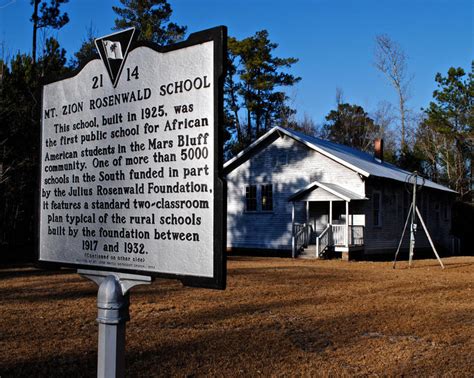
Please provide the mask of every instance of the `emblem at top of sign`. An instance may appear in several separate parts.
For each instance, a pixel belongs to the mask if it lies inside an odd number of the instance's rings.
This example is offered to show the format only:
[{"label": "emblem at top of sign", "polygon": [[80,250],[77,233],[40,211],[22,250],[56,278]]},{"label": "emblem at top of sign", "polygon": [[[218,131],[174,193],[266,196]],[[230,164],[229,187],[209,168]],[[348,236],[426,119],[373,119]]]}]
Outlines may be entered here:
[{"label": "emblem at top of sign", "polygon": [[135,28],[131,28],[96,39],[95,44],[101,58],[106,68],[114,88],[118,83],[119,79],[128,54],[129,49],[133,40],[136,39],[136,32]]}]

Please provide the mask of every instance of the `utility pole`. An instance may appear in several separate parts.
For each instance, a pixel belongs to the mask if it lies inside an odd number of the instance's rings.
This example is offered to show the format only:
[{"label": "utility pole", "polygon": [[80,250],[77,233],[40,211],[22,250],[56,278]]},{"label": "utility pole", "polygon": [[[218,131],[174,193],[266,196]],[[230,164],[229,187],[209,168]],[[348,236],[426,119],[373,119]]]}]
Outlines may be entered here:
[{"label": "utility pole", "polygon": [[[442,268],[444,269],[444,266],[438,254],[432,239],[426,226],[419,210],[416,205],[416,197],[418,181],[418,174],[416,171],[407,177],[406,183],[409,184],[413,181],[412,197],[412,201],[410,205],[408,213],[402,233],[397,250],[395,256],[393,264],[393,268],[395,269],[396,262],[403,240],[405,233],[409,221],[410,219],[410,233],[409,256],[409,268],[411,265],[414,253],[416,232],[417,230],[416,217],[417,215],[425,232],[431,247]],[[422,187],[424,183],[424,180],[421,186]]]},{"label": "utility pole", "polygon": [[411,213],[410,232],[409,256],[409,266],[411,267],[414,252],[416,232],[417,226],[415,222],[416,222],[416,215],[414,210],[416,206],[416,201],[417,179],[417,172],[415,171],[413,176],[411,177],[414,177],[414,181],[412,195]]}]

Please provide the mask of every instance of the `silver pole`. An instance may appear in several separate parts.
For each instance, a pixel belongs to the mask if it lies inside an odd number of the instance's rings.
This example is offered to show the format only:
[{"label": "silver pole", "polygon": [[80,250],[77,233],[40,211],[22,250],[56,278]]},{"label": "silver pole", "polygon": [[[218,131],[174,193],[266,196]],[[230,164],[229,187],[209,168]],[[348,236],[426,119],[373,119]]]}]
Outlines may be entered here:
[{"label": "silver pole", "polygon": [[407,225],[410,218],[411,213],[412,209],[412,205],[410,205],[409,211],[406,220],[399,243],[395,256],[393,264],[393,269],[395,269],[396,261],[397,261],[397,257],[399,253],[403,240],[404,235],[406,230]]},{"label": "silver pole", "polygon": [[99,324],[98,347],[98,359],[97,378],[120,378],[125,376],[125,334],[126,322],[130,320],[129,311],[129,290],[136,285],[151,283],[151,277],[101,271],[79,270],[78,273],[99,285],[97,300],[97,306],[98,312],[97,321]]},{"label": "silver pole", "polygon": [[295,258],[296,256],[296,250],[295,231],[295,203],[293,200],[292,205],[292,258]]},{"label": "silver pole", "polygon": [[126,322],[130,319],[129,312],[129,297],[128,293],[124,295],[122,292],[119,281],[113,276],[107,276],[102,282],[99,287],[97,299],[97,304],[98,314],[97,321],[99,324],[98,349],[98,362],[97,377],[125,377],[125,372],[124,360],[125,354],[125,330]]},{"label": "silver pole", "polygon": [[432,240],[428,230],[419,211],[417,207],[416,208],[416,213],[417,213],[423,228],[425,232],[433,251],[440,264],[443,270],[445,268],[438,254],[434,244]]},{"label": "silver pole", "polygon": [[413,192],[412,205],[412,213],[410,229],[410,235],[409,256],[409,267],[411,267],[411,265],[413,257],[415,244],[416,224],[415,225],[416,217],[415,211],[416,205],[416,196],[417,178],[417,174],[415,171],[414,178]]}]

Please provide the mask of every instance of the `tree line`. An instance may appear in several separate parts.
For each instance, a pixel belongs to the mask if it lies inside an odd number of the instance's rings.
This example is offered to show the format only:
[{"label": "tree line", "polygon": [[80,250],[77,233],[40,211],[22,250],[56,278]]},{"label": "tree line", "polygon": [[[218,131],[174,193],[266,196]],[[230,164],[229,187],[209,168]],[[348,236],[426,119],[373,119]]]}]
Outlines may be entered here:
[{"label": "tree line", "polygon": [[[450,68],[446,74],[437,74],[435,80],[437,87],[429,104],[416,115],[410,110],[408,105],[410,80],[406,55],[398,44],[385,35],[376,36],[374,65],[388,80],[397,94],[398,102],[396,107],[384,101],[370,114],[359,105],[344,101],[342,89],[337,89],[335,109],[329,110],[324,122],[318,126],[308,115],[298,118],[287,91],[302,79],[291,73],[292,66],[299,61],[293,57],[277,57],[276,50],[279,45],[271,40],[268,31],[261,30],[246,38],[240,39],[230,36],[228,41],[227,73],[224,85],[224,98],[225,158],[232,157],[275,125],[290,128],[370,152],[375,138],[385,138],[385,159],[410,170],[416,170],[435,181],[445,184],[456,190],[461,198],[467,198],[470,192],[473,128],[473,68],[467,73],[461,68]],[[0,52],[0,245],[23,244],[28,247],[33,243],[36,181],[38,169],[40,102],[39,97],[41,85],[45,78],[57,78],[77,69],[91,57],[96,55],[94,39],[98,36],[91,26],[81,46],[69,61],[65,50],[54,37],[46,38],[38,54],[38,33],[61,28],[69,22],[69,15],[61,9],[68,0],[30,0],[32,11],[31,21],[33,28],[31,54],[17,52],[12,58]],[[167,0],[120,0],[121,6],[112,7],[116,15],[113,30],[119,30],[133,26],[140,30],[140,38],[164,45],[181,41],[186,37],[187,27],[172,22],[172,9]]]}]

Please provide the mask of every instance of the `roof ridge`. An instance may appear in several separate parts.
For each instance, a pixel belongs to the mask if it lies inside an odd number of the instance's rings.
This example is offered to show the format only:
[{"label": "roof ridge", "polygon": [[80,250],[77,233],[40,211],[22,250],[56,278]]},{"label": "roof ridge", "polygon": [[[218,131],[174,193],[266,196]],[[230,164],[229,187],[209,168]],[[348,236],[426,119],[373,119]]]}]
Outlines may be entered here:
[{"label": "roof ridge", "polygon": [[300,134],[304,136],[309,138],[314,139],[324,144],[330,144],[332,147],[337,148],[343,147],[346,149],[353,151],[353,152],[358,154],[367,156],[369,161],[370,160],[376,162],[375,158],[374,158],[373,154],[370,153],[366,151],[361,150],[355,147],[333,141],[316,136],[303,133],[303,132],[285,128],[282,128],[291,133],[293,133]]},{"label": "roof ridge", "polygon": [[[374,156],[367,152],[362,151],[353,147],[330,141],[314,136],[308,135],[302,132],[286,128],[279,126],[275,126],[234,157],[224,164],[224,169],[230,171],[239,165],[249,157],[250,152],[264,141],[271,135],[277,132],[288,135],[288,136],[314,150],[330,158],[348,168],[366,177],[373,176],[389,179],[401,182],[405,182],[407,178],[411,173],[393,164],[377,160]],[[456,193],[450,188],[426,179],[425,185],[431,188]]]}]

